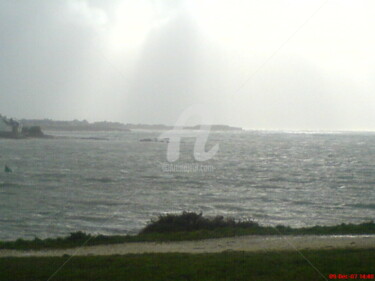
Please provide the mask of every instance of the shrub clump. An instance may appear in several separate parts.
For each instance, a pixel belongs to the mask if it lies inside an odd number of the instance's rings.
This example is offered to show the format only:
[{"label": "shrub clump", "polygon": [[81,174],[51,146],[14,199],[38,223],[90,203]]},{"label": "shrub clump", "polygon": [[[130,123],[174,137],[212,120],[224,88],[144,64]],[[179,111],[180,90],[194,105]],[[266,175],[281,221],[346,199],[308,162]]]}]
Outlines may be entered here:
[{"label": "shrub clump", "polygon": [[70,236],[66,238],[68,239],[66,240],[73,241],[84,241],[91,238],[91,235],[81,231],[77,231],[77,232],[70,233]]},{"label": "shrub clump", "polygon": [[181,214],[170,214],[160,215],[156,220],[152,220],[140,233],[142,234],[151,233],[186,232],[201,230],[212,230],[222,228],[243,228],[258,227],[259,225],[255,222],[251,220],[243,221],[237,221],[233,218],[224,218],[223,216],[209,217],[203,217],[202,213],[188,212],[184,212]]}]

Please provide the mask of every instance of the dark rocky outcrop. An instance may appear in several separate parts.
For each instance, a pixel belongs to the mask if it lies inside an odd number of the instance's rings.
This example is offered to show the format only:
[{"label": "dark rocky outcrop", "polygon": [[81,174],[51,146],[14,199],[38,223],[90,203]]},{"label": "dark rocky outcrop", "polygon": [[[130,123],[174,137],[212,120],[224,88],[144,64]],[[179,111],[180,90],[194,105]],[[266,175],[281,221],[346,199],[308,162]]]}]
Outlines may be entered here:
[{"label": "dark rocky outcrop", "polygon": [[23,127],[21,133],[24,137],[43,137],[45,136],[43,132],[42,131],[40,126],[33,126],[31,127]]}]

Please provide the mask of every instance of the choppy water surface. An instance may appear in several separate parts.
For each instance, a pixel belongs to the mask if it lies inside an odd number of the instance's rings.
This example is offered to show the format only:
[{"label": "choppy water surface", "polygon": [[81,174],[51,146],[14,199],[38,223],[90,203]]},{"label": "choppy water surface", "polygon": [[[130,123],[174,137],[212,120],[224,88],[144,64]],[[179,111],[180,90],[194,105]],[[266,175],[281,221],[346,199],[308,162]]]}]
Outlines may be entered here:
[{"label": "choppy water surface", "polygon": [[[345,133],[322,134],[259,132],[211,133],[207,149],[219,142],[220,150],[212,160],[200,163],[208,171],[171,172],[165,171],[167,143],[139,142],[139,139],[158,136],[159,132],[136,132],[124,133],[112,132],[108,133],[64,133],[64,136],[105,137],[109,140],[67,139],[0,140],[0,240],[22,238],[61,236],[80,229],[92,233],[114,234],[135,233],[152,217],[165,212],[177,212],[182,210],[201,211],[207,215],[222,215],[240,218],[253,218],[261,224],[303,226],[319,224],[330,225],[345,222],[357,223],[375,219],[375,134],[353,134]],[[173,164],[178,168],[194,164],[192,139],[184,139],[181,148],[181,158]],[[11,174],[3,173],[5,162],[15,171]]]}]

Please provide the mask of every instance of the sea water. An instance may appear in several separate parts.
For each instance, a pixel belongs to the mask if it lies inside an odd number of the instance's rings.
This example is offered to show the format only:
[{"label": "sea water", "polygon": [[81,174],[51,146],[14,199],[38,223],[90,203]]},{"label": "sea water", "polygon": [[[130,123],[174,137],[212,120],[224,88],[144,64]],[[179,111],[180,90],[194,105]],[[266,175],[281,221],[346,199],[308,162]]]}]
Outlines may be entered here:
[{"label": "sea water", "polygon": [[[229,216],[239,219],[252,219],[263,225],[274,225],[281,224],[296,227],[317,225],[332,225],[342,223],[358,223],[375,219],[375,134],[369,133],[271,132],[267,131],[210,132],[206,150],[219,143],[219,150],[211,160],[196,162],[193,155],[195,139],[182,139],[179,159],[171,164],[167,160],[168,142],[139,142],[140,139],[157,137],[161,132],[149,131],[127,132],[48,132],[64,138],[46,139],[0,140],[0,240],[12,240],[18,238],[50,237],[61,236],[80,230],[91,233],[114,234],[136,233],[152,218],[164,213],[187,211],[196,211],[211,216],[218,215]],[[3,168],[5,164],[12,168],[13,173],[5,173]]]}]

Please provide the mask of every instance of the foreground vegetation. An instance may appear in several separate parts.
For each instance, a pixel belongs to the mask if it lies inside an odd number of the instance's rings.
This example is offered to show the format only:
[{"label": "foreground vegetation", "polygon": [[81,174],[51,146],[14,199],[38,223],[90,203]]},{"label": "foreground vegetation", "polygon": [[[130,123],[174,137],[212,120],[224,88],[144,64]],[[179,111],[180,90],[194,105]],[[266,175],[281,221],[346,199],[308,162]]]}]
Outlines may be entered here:
[{"label": "foreground vegetation", "polygon": [[26,240],[20,239],[13,241],[0,242],[0,249],[35,249],[58,248],[70,248],[85,245],[89,245],[112,244],[128,242],[165,241],[173,241],[194,240],[249,235],[337,235],[360,234],[375,234],[375,222],[370,222],[359,224],[342,224],[334,226],[318,226],[302,228],[294,228],[279,225],[275,227],[267,226],[261,226],[257,223],[251,220],[241,221],[237,221],[231,218],[216,217],[212,218],[203,217],[203,215],[189,212],[185,212],[181,214],[173,214],[161,215],[157,219],[152,221],[142,230],[136,235],[107,236],[103,235],[93,235],[80,232],[71,233],[70,236],[62,238],[55,238]]},{"label": "foreground vegetation", "polygon": [[[177,281],[181,280],[200,281],[243,280],[272,281],[276,280],[283,281],[329,280],[329,274],[358,274],[358,280],[361,274],[374,274],[375,250],[307,250],[300,253],[294,252],[267,252],[257,253],[235,252],[227,252],[216,254],[144,254],[140,255],[72,257],[57,273],[53,275],[70,257],[28,258],[0,258],[0,281],[26,281],[47,280],[62,281],[66,280],[73,281],[99,280],[156,281]],[[315,266],[315,270],[311,264]]]}]

